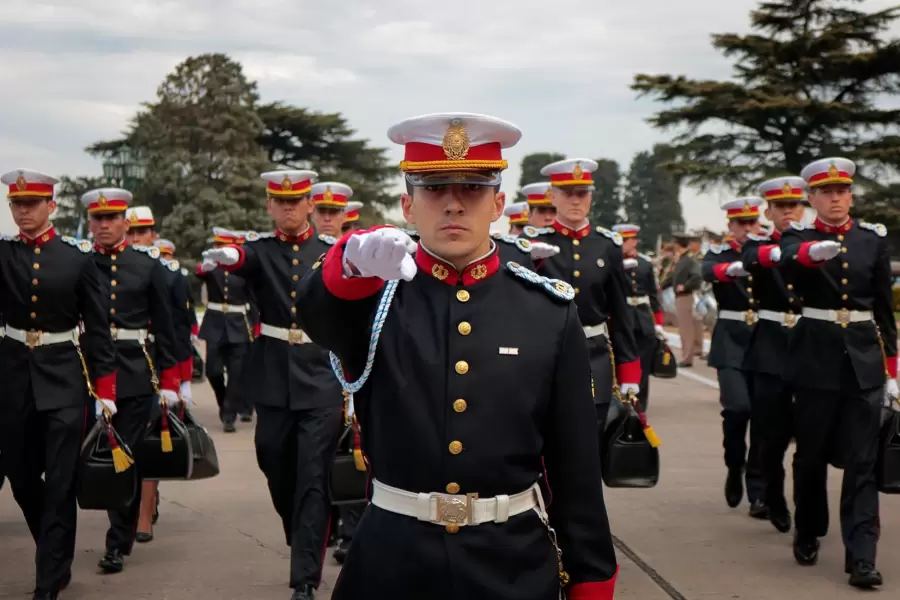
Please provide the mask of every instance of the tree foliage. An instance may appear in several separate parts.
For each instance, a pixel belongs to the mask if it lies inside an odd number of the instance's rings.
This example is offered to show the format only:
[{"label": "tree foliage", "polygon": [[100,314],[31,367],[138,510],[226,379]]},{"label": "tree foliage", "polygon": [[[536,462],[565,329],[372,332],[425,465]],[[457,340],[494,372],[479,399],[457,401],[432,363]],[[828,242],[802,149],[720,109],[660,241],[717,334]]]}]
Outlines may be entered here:
[{"label": "tree foliage", "polygon": [[590,216],[592,223],[606,227],[610,227],[621,222],[620,210],[622,206],[621,189],[621,172],[617,162],[609,159],[597,158],[598,169],[593,175],[595,187]]},{"label": "tree foliage", "polygon": [[623,205],[627,222],[641,227],[641,243],[644,249],[654,249],[660,236],[667,240],[673,233],[685,229],[681,205],[679,201],[679,185],[675,178],[663,166],[669,159],[669,151],[667,147],[659,145],[654,147],[652,152],[641,152],[634,157],[627,176],[623,194]]},{"label": "tree foliage", "polygon": [[60,233],[65,235],[87,237],[88,232],[83,207],[80,200],[85,193],[93,189],[109,186],[108,182],[102,178],[88,177],[80,177],[72,178],[64,175],[60,180],[58,190],[55,196],[57,208],[53,218],[53,224]]},{"label": "tree foliage", "polygon": [[[536,183],[549,180],[549,178],[542,176],[540,172],[543,167],[551,163],[564,159],[565,155],[557,153],[547,152],[529,154],[523,157],[520,167],[519,189],[531,183]],[[517,192],[515,202],[526,202],[526,197],[521,192]]]}]

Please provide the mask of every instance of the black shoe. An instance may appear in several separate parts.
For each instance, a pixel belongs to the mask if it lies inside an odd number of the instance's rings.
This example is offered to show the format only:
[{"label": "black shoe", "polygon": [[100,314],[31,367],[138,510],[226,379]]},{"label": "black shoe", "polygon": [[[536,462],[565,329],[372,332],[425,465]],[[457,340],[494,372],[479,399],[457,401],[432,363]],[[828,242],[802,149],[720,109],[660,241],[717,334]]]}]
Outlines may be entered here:
[{"label": "black shoe", "polygon": [[99,568],[106,573],[111,574],[123,572],[124,566],[124,562],[123,553],[117,549],[107,551],[98,563]]},{"label": "black shoe", "polygon": [[871,588],[883,585],[883,577],[873,564],[863,561],[857,561],[852,567],[849,579],[849,584],[854,587],[861,588]]},{"label": "black shoe", "polygon": [[768,520],[770,512],[769,509],[762,500],[757,499],[752,502],[750,507],[748,513],[751,518],[762,520]]},{"label": "black shoe", "polygon": [[291,600],[314,600],[315,594],[315,588],[310,585],[305,585],[294,589]]},{"label": "black shoe", "polygon": [[814,537],[796,535],[794,539],[793,548],[794,557],[798,564],[805,566],[811,566],[816,564],[818,560],[818,555],[820,543],[818,539]]},{"label": "black shoe", "polygon": [[236,427],[234,423],[232,422],[227,422],[223,424],[223,431],[226,433],[232,433],[236,432]]},{"label": "black shoe", "polygon": [[769,519],[773,526],[781,533],[786,533],[790,531],[792,526],[792,519],[789,511],[778,511],[778,512],[770,510]]},{"label": "black shoe", "polygon": [[337,548],[333,551],[333,557],[338,564],[343,565],[347,556],[348,551],[350,546],[350,541],[345,539],[341,539],[339,543]]},{"label": "black shoe", "polygon": [[47,592],[35,591],[33,594],[32,600],[58,600],[58,592]]},{"label": "black shoe", "polygon": [[135,536],[135,543],[147,543],[151,542],[154,538],[153,532],[148,533],[144,532],[137,532]]},{"label": "black shoe", "polygon": [[743,498],[744,489],[743,488],[743,470],[739,468],[728,469],[725,485],[725,495],[726,501],[729,507],[734,508],[740,504]]},{"label": "black shoe", "polygon": [[252,414],[243,414],[241,415],[240,416],[240,421],[246,423],[251,423],[253,419]]},{"label": "black shoe", "polygon": [[159,517],[159,492],[157,488],[156,501],[154,513],[151,520],[151,525],[156,525],[158,521]]}]

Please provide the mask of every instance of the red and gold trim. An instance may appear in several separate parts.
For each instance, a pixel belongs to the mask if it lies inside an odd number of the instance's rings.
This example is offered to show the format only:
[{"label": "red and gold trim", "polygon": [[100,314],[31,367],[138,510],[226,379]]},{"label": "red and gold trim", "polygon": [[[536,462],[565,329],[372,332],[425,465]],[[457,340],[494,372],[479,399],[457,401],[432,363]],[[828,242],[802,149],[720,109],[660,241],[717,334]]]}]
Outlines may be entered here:
[{"label": "red and gold trim", "polygon": [[617,564],[615,573],[612,578],[606,581],[577,583],[570,586],[567,596],[568,600],[613,600],[614,596],[616,580],[619,571],[619,567]]},{"label": "red and gold trim", "polygon": [[519,213],[516,213],[509,215],[508,220],[510,225],[526,225],[529,220],[529,212],[526,210]]},{"label": "red and gold trim", "polygon": [[166,254],[170,254],[174,255],[176,250],[176,245],[163,242],[157,242],[156,245],[160,252]]},{"label": "red and gold trim", "polygon": [[188,382],[192,381],[193,377],[193,356],[181,362],[178,366],[180,373],[180,378],[182,382]]},{"label": "red and gold trim", "polygon": [[742,208],[734,209],[730,209],[726,211],[727,217],[729,219],[758,219],[760,216],[759,206],[753,207],[746,203]]},{"label": "red and gold trim", "polygon": [[407,172],[435,171],[454,170],[487,170],[492,171],[503,170],[508,167],[507,161],[502,158],[502,149],[500,143],[494,142],[468,147],[464,152],[460,152],[461,158],[448,158],[448,153],[443,146],[419,142],[410,142],[405,145],[405,154],[404,159],[400,164],[400,170]]},{"label": "red and gold trim", "polygon": [[801,244],[796,255],[796,260],[802,265],[806,267],[819,267],[825,264],[828,261],[814,261],[809,254],[810,247],[817,242],[809,241]]},{"label": "red and gold trim", "polygon": [[526,196],[527,203],[531,206],[548,206],[552,205],[551,196],[551,189],[549,186],[544,194],[534,194]]},{"label": "red and gold trim", "polygon": [[723,262],[713,266],[712,271],[717,280],[723,282],[728,282],[733,281],[733,278],[727,275],[726,271],[731,262]]},{"label": "red and gold trim", "polygon": [[583,169],[577,165],[573,172],[569,173],[550,174],[551,185],[556,187],[577,186],[589,186],[594,185],[591,172]]},{"label": "red and gold trim", "polygon": [[312,186],[312,181],[307,179],[296,182],[292,182],[289,177],[285,177],[280,183],[269,181],[267,184],[267,194],[271,196],[280,197],[286,197],[299,196],[310,193]]},{"label": "red and gold trim", "polygon": [[345,212],[345,218],[344,222],[347,223],[355,222],[360,219],[360,215],[359,210],[351,210]]},{"label": "red and gold trim", "polygon": [[552,225],[556,232],[566,237],[577,239],[586,238],[590,233],[590,224],[586,225],[576,231],[562,224],[558,221],[554,221]]},{"label": "red and gold trim", "polygon": [[115,402],[117,397],[116,394],[117,371],[112,371],[114,372],[96,378],[93,384],[94,390],[98,397],[105,400],[109,400]]},{"label": "red and gold trim", "polygon": [[496,247],[485,257],[468,265],[460,272],[451,264],[431,254],[420,244],[415,255],[415,260],[420,271],[448,285],[456,285],[461,282],[465,286],[477,284],[497,273],[500,267],[499,255]]},{"label": "red and gold trim", "polygon": [[758,259],[761,266],[766,268],[770,268],[776,266],[776,263],[772,260],[771,255],[773,250],[779,247],[776,245],[767,245],[758,247]]},{"label": "red and gold trim", "polygon": [[24,197],[52,198],[54,194],[54,185],[42,183],[30,183],[25,181],[24,177],[20,177],[16,183],[9,186],[7,197],[9,199]]},{"label": "red and gold trim", "polygon": [[832,164],[828,171],[817,173],[811,176],[808,181],[809,187],[813,187],[830,184],[853,184],[853,177],[847,172],[840,169]]},{"label": "red and gold trim", "polygon": [[137,214],[133,212],[128,219],[130,227],[132,228],[155,227],[155,219],[153,218],[145,219],[139,218]]},{"label": "red and gold trim", "polygon": [[639,358],[629,362],[616,364],[616,371],[617,379],[620,384],[630,383],[631,384],[640,384],[642,371]]},{"label": "red and gold trim", "polygon": [[57,233],[54,227],[52,225],[48,230],[33,239],[28,237],[26,234],[20,231],[17,237],[20,241],[29,246],[40,246],[48,242],[57,237]]},{"label": "red and gold trim", "polygon": [[180,375],[181,373],[179,364],[164,370],[163,370],[160,376],[160,389],[169,390],[177,393],[181,379]]},{"label": "red and gold trim", "polygon": [[88,214],[113,213],[125,212],[128,208],[128,202],[124,200],[108,200],[103,196],[101,195],[97,202],[93,202],[88,205],[87,210]]},{"label": "red and gold trim", "polygon": [[107,248],[97,243],[94,244],[94,250],[99,253],[104,255],[109,254],[117,254],[125,250],[128,246],[127,240],[123,240],[112,247]]},{"label": "red and gold trim", "polygon": [[229,244],[241,243],[240,239],[234,236],[214,235],[213,240],[214,243]]},{"label": "red and gold trim", "polygon": [[313,227],[308,226],[301,234],[293,235],[283,232],[280,230],[276,229],[275,234],[278,240],[289,243],[302,243],[308,240],[313,236],[314,232]]},{"label": "red and gold trim", "polygon": [[793,187],[787,183],[780,189],[767,190],[764,195],[764,199],[769,202],[782,201],[801,201],[805,199],[805,196],[803,188]]},{"label": "red and gold trim", "polygon": [[313,203],[316,207],[346,208],[348,201],[348,197],[342,194],[335,194],[327,186],[325,190],[322,194],[316,194],[312,197]]},{"label": "red and gold trim", "polygon": [[638,237],[638,231],[634,229],[630,229],[626,230],[617,230],[617,231],[623,239],[632,239]]},{"label": "red and gold trim", "polygon": [[824,222],[818,218],[814,221],[814,225],[817,230],[823,233],[834,234],[843,234],[852,229],[853,223],[852,219],[849,218],[845,223],[839,226],[833,226]]}]

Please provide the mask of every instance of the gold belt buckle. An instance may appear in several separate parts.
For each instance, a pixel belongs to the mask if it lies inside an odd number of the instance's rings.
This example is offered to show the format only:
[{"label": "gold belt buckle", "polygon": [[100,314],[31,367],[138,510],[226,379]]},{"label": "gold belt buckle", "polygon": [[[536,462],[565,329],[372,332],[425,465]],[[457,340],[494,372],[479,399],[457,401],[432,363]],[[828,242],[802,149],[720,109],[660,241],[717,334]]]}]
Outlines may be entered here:
[{"label": "gold belt buckle", "polygon": [[474,500],[478,498],[478,493],[471,493],[464,496],[458,496],[436,495],[437,503],[437,518],[435,522],[439,524],[457,524],[474,523]]},{"label": "gold belt buckle", "polygon": [[756,321],[756,314],[751,310],[747,310],[744,315],[745,322],[748,326],[752,326]]},{"label": "gold belt buckle", "polygon": [[788,328],[793,328],[796,323],[796,315],[793,313],[785,313],[784,320],[784,325]]},{"label": "gold belt buckle", "polygon": [[118,329],[114,326],[112,326],[110,332],[112,341],[118,341]]},{"label": "gold belt buckle", "polygon": [[288,342],[290,345],[294,345],[303,343],[303,331],[298,329],[292,329],[288,331]]},{"label": "gold belt buckle", "polygon": [[26,346],[31,350],[41,345],[41,332],[34,330],[30,330],[26,332],[25,339]]},{"label": "gold belt buckle", "polygon": [[837,311],[837,322],[840,324],[849,324],[851,315],[850,316],[850,311],[846,308],[842,308]]}]

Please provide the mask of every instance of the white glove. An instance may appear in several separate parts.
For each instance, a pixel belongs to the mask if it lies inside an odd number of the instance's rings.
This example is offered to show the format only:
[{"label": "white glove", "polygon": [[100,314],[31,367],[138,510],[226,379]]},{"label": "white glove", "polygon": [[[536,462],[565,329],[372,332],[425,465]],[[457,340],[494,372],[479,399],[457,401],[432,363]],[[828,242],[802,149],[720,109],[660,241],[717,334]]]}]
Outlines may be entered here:
[{"label": "white glove", "polygon": [[890,409],[895,409],[894,404],[900,397],[900,387],[895,379],[891,378],[886,381],[884,397],[884,407]]},{"label": "white glove", "polygon": [[814,242],[809,248],[809,255],[811,259],[817,262],[830,260],[839,254],[841,250],[841,243],[834,241]]},{"label": "white glove", "polygon": [[665,339],[665,332],[666,334],[664,327],[661,325],[655,325],[655,332],[657,336],[661,339]]},{"label": "white glove", "polygon": [[100,399],[95,401],[95,413],[98,418],[105,413],[107,408],[111,416],[115,415],[117,412],[116,404],[113,401],[104,399]]},{"label": "white glove", "polygon": [[206,273],[206,272],[210,272],[218,268],[218,263],[211,258],[207,258],[205,257],[201,264],[201,270]]},{"label": "white glove", "polygon": [[224,247],[206,250],[202,254],[204,264],[208,261],[214,263],[225,265],[234,265],[240,260],[240,252],[235,248]]},{"label": "white glove", "polygon": [[410,253],[416,250],[417,245],[410,236],[396,228],[387,227],[351,236],[347,241],[344,250],[344,261],[355,267],[362,277],[375,277],[385,280],[412,280],[417,272],[416,264]]},{"label": "white glove", "polygon": [[530,254],[532,259],[535,260],[545,259],[559,254],[560,250],[558,246],[553,245],[542,242],[531,242],[530,247]]},{"label": "white glove", "polygon": [[725,272],[730,277],[744,277],[749,275],[749,272],[745,270],[742,261],[735,261],[728,265]]},{"label": "white glove", "polygon": [[190,408],[192,405],[192,393],[191,382],[187,381],[182,381],[180,387],[179,394],[185,405],[185,407]]},{"label": "white glove", "polygon": [[782,255],[780,247],[776,246],[770,251],[769,257],[770,261],[774,263],[779,263]]},{"label": "white glove", "polygon": [[620,385],[620,391],[623,399],[628,399],[629,393],[633,392],[636,397],[639,392],[639,385],[632,383],[624,383]]},{"label": "white glove", "polygon": [[624,258],[623,261],[623,265],[626,270],[632,269],[637,267],[639,263],[637,259],[631,258]]},{"label": "white glove", "polygon": [[176,392],[169,390],[163,389],[165,390],[160,390],[159,401],[160,404],[166,403],[170,407],[175,407],[178,402],[178,396]]}]

